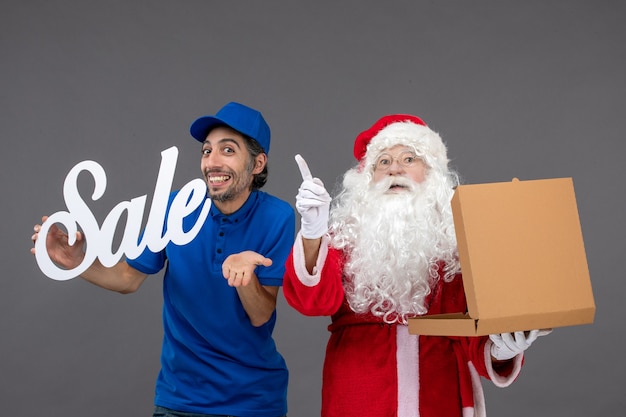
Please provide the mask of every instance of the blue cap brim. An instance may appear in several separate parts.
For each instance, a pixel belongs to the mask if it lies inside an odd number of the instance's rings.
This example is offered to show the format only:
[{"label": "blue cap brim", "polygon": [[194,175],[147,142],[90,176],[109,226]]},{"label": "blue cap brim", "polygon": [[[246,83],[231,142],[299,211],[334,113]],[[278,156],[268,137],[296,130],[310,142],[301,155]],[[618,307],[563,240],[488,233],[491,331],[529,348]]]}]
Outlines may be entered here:
[{"label": "blue cap brim", "polygon": [[224,125],[234,129],[234,128],[227,123],[215,117],[211,116],[203,116],[194,121],[190,127],[190,132],[193,137],[200,142],[204,142],[209,132],[215,127]]}]

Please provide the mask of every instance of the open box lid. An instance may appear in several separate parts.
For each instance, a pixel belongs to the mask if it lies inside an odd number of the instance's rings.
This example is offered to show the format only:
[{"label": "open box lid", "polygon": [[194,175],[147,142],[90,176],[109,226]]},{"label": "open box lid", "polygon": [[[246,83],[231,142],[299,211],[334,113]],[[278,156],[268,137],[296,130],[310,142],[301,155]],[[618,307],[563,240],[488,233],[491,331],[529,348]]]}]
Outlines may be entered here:
[{"label": "open box lid", "polygon": [[462,185],[457,188],[451,202],[468,309],[467,313],[426,316],[409,319],[409,331],[414,334],[431,335],[470,336],[593,323],[595,307],[573,185],[572,178],[539,180],[469,185]]}]

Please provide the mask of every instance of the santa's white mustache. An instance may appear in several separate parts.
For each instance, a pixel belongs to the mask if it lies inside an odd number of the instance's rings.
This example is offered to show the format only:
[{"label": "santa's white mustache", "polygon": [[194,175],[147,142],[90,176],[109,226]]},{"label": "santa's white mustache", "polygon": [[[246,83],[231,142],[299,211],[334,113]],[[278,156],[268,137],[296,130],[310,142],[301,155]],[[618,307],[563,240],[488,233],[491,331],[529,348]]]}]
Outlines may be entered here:
[{"label": "santa's white mustache", "polygon": [[405,177],[399,176],[388,176],[375,183],[372,184],[372,190],[377,193],[383,194],[393,188],[402,188],[408,190],[406,191],[414,192],[418,189],[417,184],[413,181]]}]

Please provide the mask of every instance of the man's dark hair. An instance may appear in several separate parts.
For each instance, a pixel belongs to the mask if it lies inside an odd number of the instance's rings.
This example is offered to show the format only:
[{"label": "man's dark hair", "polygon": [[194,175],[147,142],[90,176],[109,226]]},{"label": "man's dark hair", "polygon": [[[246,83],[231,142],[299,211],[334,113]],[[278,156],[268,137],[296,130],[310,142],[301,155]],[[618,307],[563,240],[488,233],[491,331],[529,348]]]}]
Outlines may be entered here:
[{"label": "man's dark hair", "polygon": [[[246,135],[242,135],[245,140],[246,146],[251,156],[251,163],[253,167],[257,156],[265,152],[259,143],[254,139]],[[257,190],[263,187],[267,181],[268,173],[268,163],[266,163],[264,168],[262,172],[254,175],[252,184],[251,185],[252,190]]]}]

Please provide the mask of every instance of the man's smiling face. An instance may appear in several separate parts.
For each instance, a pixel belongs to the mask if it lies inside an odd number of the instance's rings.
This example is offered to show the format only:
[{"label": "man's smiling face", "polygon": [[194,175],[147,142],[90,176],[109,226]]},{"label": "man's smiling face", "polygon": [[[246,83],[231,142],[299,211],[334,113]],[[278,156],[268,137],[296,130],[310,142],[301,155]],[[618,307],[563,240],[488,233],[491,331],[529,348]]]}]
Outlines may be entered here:
[{"label": "man's smiling face", "polygon": [[208,188],[209,196],[221,211],[226,214],[236,211],[247,199],[250,193],[254,174],[260,172],[264,165],[264,158],[253,159],[247,148],[244,137],[239,133],[225,126],[220,126],[211,130],[203,143],[202,150],[201,169]]}]

